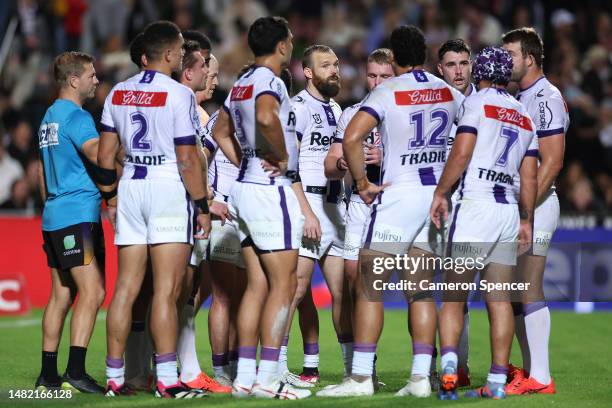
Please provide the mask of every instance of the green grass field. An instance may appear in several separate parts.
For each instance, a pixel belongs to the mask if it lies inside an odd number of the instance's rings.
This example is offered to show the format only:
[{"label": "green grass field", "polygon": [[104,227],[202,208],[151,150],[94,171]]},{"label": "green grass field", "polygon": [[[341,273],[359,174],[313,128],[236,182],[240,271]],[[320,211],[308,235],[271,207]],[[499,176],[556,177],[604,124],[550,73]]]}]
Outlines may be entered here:
[{"label": "green grass field", "polygon": [[[477,401],[462,399],[456,402],[438,400],[434,398],[418,399],[411,397],[397,398],[392,394],[403,386],[410,370],[411,348],[406,328],[405,312],[388,310],[385,317],[385,328],[378,350],[378,370],[380,378],[388,385],[372,398],[325,399],[313,398],[297,402],[260,400],[234,400],[229,396],[214,396],[194,401],[172,401],[155,399],[151,394],[142,394],[128,398],[106,399],[102,396],[78,395],[69,400],[8,400],[8,390],[27,389],[32,387],[40,368],[40,310],[26,318],[0,318],[0,406],[30,406],[61,407],[67,406],[142,407],[174,404],[182,406],[213,405],[262,407],[272,405],[284,404],[300,407],[322,407],[351,406],[384,407],[404,405],[414,407],[466,404],[481,406],[534,407],[546,406],[555,407],[609,407],[612,387],[612,366],[609,355],[612,332],[612,315],[607,313],[581,315],[565,312],[552,312],[553,333],[550,345],[552,370],[557,386],[557,394],[553,396],[540,396],[510,397],[503,401]],[[471,312],[470,362],[473,384],[479,385],[484,381],[490,362],[487,319],[483,310]],[[333,330],[329,310],[320,313],[321,337],[320,342],[322,385],[338,382],[342,376],[342,366],[340,352]],[[105,336],[104,320],[99,320],[88,352],[87,365],[89,373],[101,382],[104,378]],[[202,368],[211,373],[210,350],[206,329],[206,310],[198,315],[198,346]],[[297,372],[301,368],[302,356],[301,338],[296,323],[290,341],[289,364]],[[60,353],[59,367],[62,372],[67,362],[68,334],[66,329]],[[514,343],[512,361],[520,362],[518,346]]]}]

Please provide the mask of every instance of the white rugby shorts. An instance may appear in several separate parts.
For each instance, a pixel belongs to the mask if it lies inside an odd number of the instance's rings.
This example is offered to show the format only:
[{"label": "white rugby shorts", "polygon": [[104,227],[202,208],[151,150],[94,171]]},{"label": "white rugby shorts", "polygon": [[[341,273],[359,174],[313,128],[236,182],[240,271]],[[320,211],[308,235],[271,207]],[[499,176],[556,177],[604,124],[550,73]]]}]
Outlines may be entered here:
[{"label": "white rugby shorts", "polygon": [[300,256],[317,259],[327,255],[342,257],[344,246],[345,227],[344,223],[346,208],[345,202],[333,203],[326,202],[325,196],[306,192],[305,195],[309,203],[311,208],[319,220],[322,232],[321,242],[315,243],[309,240],[303,239],[299,252]]}]

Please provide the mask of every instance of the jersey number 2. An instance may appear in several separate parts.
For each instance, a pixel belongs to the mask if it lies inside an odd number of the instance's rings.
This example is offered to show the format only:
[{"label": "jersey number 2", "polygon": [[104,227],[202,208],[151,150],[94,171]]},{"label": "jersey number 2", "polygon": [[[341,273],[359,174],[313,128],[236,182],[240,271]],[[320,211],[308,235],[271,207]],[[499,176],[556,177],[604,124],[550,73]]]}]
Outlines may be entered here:
[{"label": "jersey number 2", "polygon": [[131,146],[132,150],[139,151],[151,151],[151,145],[150,141],[146,139],[148,131],[148,125],[147,120],[145,115],[140,112],[135,112],[130,115],[131,123],[139,126],[135,133],[133,135],[131,139]]}]

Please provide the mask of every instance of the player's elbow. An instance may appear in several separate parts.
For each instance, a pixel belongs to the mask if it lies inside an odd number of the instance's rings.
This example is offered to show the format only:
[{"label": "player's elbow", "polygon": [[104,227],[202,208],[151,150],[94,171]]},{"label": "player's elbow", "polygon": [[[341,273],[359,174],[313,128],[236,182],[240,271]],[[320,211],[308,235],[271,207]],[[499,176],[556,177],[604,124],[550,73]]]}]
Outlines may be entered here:
[{"label": "player's elbow", "polygon": [[268,129],[269,128],[273,125],[274,121],[274,116],[271,112],[265,111],[258,111],[256,115],[256,119],[257,125],[260,128]]}]

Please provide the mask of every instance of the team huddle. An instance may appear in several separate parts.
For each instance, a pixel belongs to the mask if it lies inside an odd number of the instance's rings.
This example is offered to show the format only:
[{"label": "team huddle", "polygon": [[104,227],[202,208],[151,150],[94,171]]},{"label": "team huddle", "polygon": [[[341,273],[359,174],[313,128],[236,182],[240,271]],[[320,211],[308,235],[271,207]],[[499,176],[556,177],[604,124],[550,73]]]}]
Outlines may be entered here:
[{"label": "team huddle", "polygon": [[[547,363],[551,316],[541,293],[547,250],[560,214],[554,182],[562,166],[565,134],[570,121],[562,95],[542,74],[543,44],[534,28],[520,28],[503,35],[501,47],[487,47],[472,58],[470,46],[460,39],[446,41],[439,50],[438,76],[424,70],[426,46],[422,32],[414,26],[401,26],[392,31],[389,48],[375,49],[367,59],[365,84],[370,93],[360,102],[343,110],[333,99],[341,89],[339,59],[330,47],[316,44],[306,48],[301,62],[307,86],[292,98],[292,77],[287,67],[292,57],[293,37],[287,21],[277,16],[257,19],[248,30],[248,44],[255,61],[242,70],[221,108],[209,116],[200,105],[213,97],[219,66],[207,36],[195,31],[181,32],[175,24],[164,21],[152,22],[132,42],[129,53],[141,72],[114,86],[106,100],[98,130],[82,103],[93,96],[98,80],[89,54],[66,52],[56,58],[53,71],[61,93],[45,115],[39,131],[41,190],[46,198],[43,219],[44,246],[52,276],[52,293],[43,318],[42,369],[35,387],[67,388],[114,397],[154,390],[155,396],[166,398],[201,398],[210,393],[229,393],[236,398],[306,399],[319,382],[319,320],[309,284],[317,262],[332,296],[332,319],[344,368],[344,381],[316,391],[318,397],[368,396],[384,385],[376,374],[376,349],[384,323],[384,302],[372,298],[366,258],[404,254],[415,257],[461,256],[452,243],[478,243],[486,255],[479,278],[494,282],[509,282],[517,269],[536,291],[539,300],[484,297],[491,327],[491,365],[485,385],[465,392],[465,397],[502,399],[507,395],[556,392]],[[470,386],[469,355],[469,314],[467,298],[444,299],[438,308],[431,291],[406,291],[413,364],[406,384],[395,395],[457,400],[458,388]],[[100,218],[101,200],[105,200],[118,248],[118,277],[106,319],[107,346],[105,387],[100,386],[85,370],[86,352],[98,311],[104,299],[104,242]],[[212,295],[208,324],[214,374],[209,376],[201,370],[196,349],[195,317],[204,301]],[[287,369],[288,338],[295,311],[299,312],[304,358],[301,375]],[[65,317],[74,302],[67,372],[59,376],[57,354]],[[514,334],[521,345],[523,368],[508,363]],[[447,274],[444,279],[476,279],[475,270],[465,274]],[[423,266],[418,272],[421,279],[435,276],[436,270]],[[515,98],[505,90],[511,80],[521,88]]]}]

